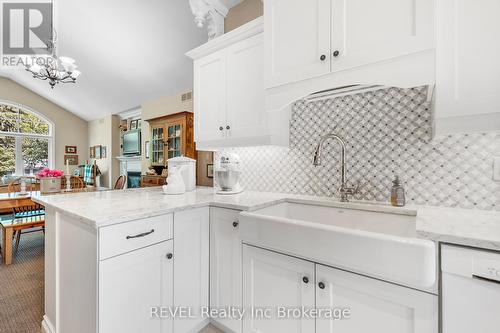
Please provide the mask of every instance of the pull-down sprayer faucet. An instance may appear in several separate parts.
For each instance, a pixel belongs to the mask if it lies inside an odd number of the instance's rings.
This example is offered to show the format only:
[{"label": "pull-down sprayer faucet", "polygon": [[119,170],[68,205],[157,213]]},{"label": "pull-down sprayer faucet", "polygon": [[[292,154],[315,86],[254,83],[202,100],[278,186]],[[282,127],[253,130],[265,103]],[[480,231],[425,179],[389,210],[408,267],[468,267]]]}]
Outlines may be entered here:
[{"label": "pull-down sprayer faucet", "polygon": [[349,202],[349,196],[357,193],[359,189],[359,183],[355,188],[351,188],[347,187],[346,174],[346,157],[345,159],[346,151],[346,145],[344,139],[337,135],[332,133],[322,137],[319,142],[316,148],[314,156],[313,165],[316,166],[321,166],[321,157],[323,146],[326,141],[330,139],[336,140],[339,144],[341,148],[341,185],[339,189],[341,202]]}]

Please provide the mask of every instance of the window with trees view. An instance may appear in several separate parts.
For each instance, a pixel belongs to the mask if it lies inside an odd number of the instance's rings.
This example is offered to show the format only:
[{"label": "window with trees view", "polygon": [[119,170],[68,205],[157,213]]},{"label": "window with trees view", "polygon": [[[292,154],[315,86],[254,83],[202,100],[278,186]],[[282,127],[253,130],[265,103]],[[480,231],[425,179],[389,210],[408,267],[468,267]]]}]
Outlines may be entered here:
[{"label": "window with trees view", "polygon": [[13,177],[21,175],[32,175],[45,167],[49,167],[52,161],[50,159],[52,147],[52,129],[50,124],[46,120],[31,112],[15,106],[0,103],[0,185],[6,185]]}]

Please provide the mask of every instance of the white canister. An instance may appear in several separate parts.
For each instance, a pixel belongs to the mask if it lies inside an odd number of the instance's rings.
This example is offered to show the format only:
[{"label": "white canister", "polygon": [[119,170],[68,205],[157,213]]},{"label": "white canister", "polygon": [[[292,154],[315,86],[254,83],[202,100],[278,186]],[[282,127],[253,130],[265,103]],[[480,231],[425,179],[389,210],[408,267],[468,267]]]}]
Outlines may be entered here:
[{"label": "white canister", "polygon": [[43,193],[54,193],[61,192],[61,177],[43,177],[41,178],[40,179],[40,192]]},{"label": "white canister", "polygon": [[168,169],[171,170],[175,167],[180,167],[182,171],[181,172],[185,185],[186,191],[191,191],[195,190],[196,186],[196,160],[186,157],[176,157],[174,158],[168,159]]}]

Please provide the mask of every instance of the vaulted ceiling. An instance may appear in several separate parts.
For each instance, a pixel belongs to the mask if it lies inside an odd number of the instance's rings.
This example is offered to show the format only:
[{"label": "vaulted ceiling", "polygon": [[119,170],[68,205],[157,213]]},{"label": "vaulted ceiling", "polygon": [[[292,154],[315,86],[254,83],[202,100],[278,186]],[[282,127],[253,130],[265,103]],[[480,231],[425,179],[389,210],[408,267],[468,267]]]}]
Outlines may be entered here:
[{"label": "vaulted ceiling", "polygon": [[[185,52],[208,41],[206,29],[198,29],[194,23],[188,0],[60,0],[56,2],[57,27],[59,55],[75,58],[82,73],[76,85],[71,84],[59,85],[52,90],[46,82],[33,79],[28,72],[21,70],[10,70],[7,75],[19,83],[47,98],[86,120],[96,119],[140,106],[143,102],[167,95],[175,94],[192,88],[192,62],[184,56]],[[242,0],[221,0],[229,8]]]}]

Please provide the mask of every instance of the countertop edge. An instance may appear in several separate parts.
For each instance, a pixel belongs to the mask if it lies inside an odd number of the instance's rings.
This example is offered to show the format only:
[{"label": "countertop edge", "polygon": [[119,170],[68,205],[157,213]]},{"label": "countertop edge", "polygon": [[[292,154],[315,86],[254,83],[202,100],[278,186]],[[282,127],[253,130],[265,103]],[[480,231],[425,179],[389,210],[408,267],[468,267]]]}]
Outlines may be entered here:
[{"label": "countertop edge", "polygon": [[[257,203],[253,202],[247,204],[243,203],[217,201],[212,198],[198,202],[188,203],[173,207],[157,208],[153,211],[127,215],[115,218],[93,219],[83,216],[39,198],[32,198],[35,202],[51,208],[95,228],[107,227],[116,224],[126,223],[135,220],[173,213],[185,210],[206,207],[213,207],[244,211],[253,211],[284,202],[307,203],[311,204],[330,205],[341,208],[356,209],[384,213],[392,213],[406,215],[416,215],[416,237],[441,243],[445,243],[496,251],[500,251],[500,240],[492,239],[463,235],[464,231],[456,233],[455,227],[460,228],[458,223],[447,229],[442,226],[447,226],[446,222],[434,221],[435,215],[431,215],[432,222],[429,227],[429,209],[437,212],[444,209],[448,212],[454,209],[444,207],[408,206],[403,209],[396,208],[382,204],[376,206],[372,203],[354,202],[345,204],[334,201],[330,202],[324,198],[311,198],[304,196],[281,193],[272,193],[277,197],[264,199]],[[496,218],[497,212],[481,211],[485,216],[492,216]],[[436,223],[439,228],[431,226]],[[445,217],[437,219],[445,220]],[[493,230],[497,229],[494,225]],[[472,222],[470,226],[474,227]]]}]

